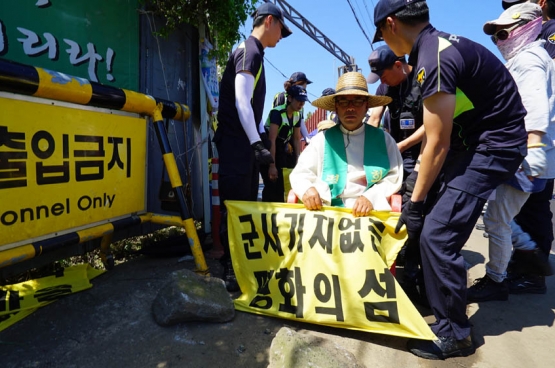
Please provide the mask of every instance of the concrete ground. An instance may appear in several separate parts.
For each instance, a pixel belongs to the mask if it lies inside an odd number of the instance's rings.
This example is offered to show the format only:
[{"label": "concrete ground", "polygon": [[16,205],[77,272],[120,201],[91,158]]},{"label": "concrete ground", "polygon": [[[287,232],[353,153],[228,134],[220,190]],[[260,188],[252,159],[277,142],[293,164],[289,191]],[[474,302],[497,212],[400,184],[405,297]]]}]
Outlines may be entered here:
[{"label": "concrete ground", "polygon": [[[94,288],[61,299],[45,307],[0,333],[0,367],[157,367],[267,367],[269,363],[269,350],[273,338],[280,328],[287,326],[303,334],[309,334],[338,345],[352,352],[365,367],[501,367],[555,367],[554,343],[555,339],[555,277],[547,277],[548,291],[546,295],[512,295],[507,302],[490,302],[468,305],[468,313],[474,328],[474,338],[478,349],[473,356],[442,361],[431,361],[417,358],[405,350],[406,339],[384,335],[330,328],[237,312],[232,322],[222,324],[192,323],[169,327],[159,327],[151,316],[151,305],[160,287],[166,283],[171,272],[178,269],[195,267],[192,261],[178,262],[178,258],[153,258],[143,257],[118,266],[93,280]],[[463,251],[465,258],[469,264],[469,286],[475,278],[483,276],[487,250],[487,240],[481,231],[475,230]],[[207,259],[213,275],[220,275],[222,271],[218,261]],[[428,323],[434,319],[423,310]],[[551,253],[551,262],[555,267],[555,253]],[[293,361],[287,367],[297,367]]]}]

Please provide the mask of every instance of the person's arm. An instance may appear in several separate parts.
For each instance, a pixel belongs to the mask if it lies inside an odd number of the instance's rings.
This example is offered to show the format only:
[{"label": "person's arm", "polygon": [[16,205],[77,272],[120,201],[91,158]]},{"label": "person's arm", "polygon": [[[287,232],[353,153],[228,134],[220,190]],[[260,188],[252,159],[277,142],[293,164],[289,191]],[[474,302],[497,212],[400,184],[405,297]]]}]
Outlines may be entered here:
[{"label": "person's arm", "polygon": [[294,154],[296,159],[295,163],[297,161],[299,156],[300,156],[301,150],[301,135],[302,125],[301,128],[294,128],[293,131],[293,138],[292,136],[293,142],[293,146]]},{"label": "person's arm", "polygon": [[425,130],[424,126],[419,127],[414,133],[404,140],[400,142],[397,144],[398,148],[401,153],[419,143],[423,140],[425,134]]},{"label": "person's arm", "polygon": [[385,110],[385,106],[379,106],[373,108],[368,122],[371,125],[377,128],[379,128],[382,117]]},{"label": "person's arm", "polygon": [[278,135],[279,129],[279,125],[270,122],[269,135],[269,140],[271,144],[270,152],[275,162],[269,165],[268,173],[269,179],[273,181],[277,179],[278,175],[277,169],[275,165],[276,159],[276,140]]},{"label": "person's arm", "polygon": [[541,176],[545,173],[548,164],[542,142],[543,137],[547,131],[550,120],[549,92],[546,86],[546,70],[545,60],[532,53],[524,51],[519,55],[518,62],[515,69],[511,71],[519,90],[523,104],[527,111],[525,118],[525,127],[528,134],[528,154],[522,164],[523,169],[531,181],[535,177]]},{"label": "person's arm", "polygon": [[236,99],[235,104],[241,124],[251,144],[261,140],[258,131],[258,127],[254,117],[254,114],[251,103],[251,99],[253,94],[255,79],[253,75],[248,72],[244,71],[237,74],[235,78],[235,93]]},{"label": "person's arm", "polygon": [[320,209],[322,204],[331,205],[331,192],[327,183],[322,180],[320,176],[322,170],[324,143],[325,139],[324,134],[320,133],[312,138],[311,144],[304,149],[300,155],[296,164],[289,176],[291,187],[295,193],[304,203],[306,208],[312,210]]},{"label": "person's arm", "polygon": [[447,94],[443,92],[439,92],[427,98],[423,101],[424,107],[424,120],[425,134],[426,138],[422,147],[419,172],[411,199],[412,202],[423,202],[427,194],[438,175],[446,158],[450,145],[450,139],[456,102],[456,98],[454,94]]},{"label": "person's arm", "polygon": [[307,130],[304,118],[301,118],[300,123],[300,133],[302,138],[304,138],[306,143],[308,144],[310,143],[310,139],[308,130]]}]

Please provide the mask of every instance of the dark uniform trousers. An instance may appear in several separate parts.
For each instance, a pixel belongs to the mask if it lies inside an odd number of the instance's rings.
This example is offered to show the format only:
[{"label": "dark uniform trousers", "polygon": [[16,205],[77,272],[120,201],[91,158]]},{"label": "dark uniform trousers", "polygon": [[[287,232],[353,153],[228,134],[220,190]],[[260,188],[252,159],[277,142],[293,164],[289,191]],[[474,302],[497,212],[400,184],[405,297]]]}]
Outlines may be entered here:
[{"label": "dark uniform trousers", "polygon": [[548,179],[544,191],[532,193],[521,209],[515,220],[525,232],[529,234],[536,243],[539,249],[541,249],[547,260],[549,256],[554,238],[552,218],[553,217],[550,206],[551,200],[553,196],[554,183],[554,179]]},{"label": "dark uniform trousers", "polygon": [[277,202],[282,203],[284,202],[285,194],[283,173],[283,169],[278,167],[277,168],[278,178],[274,181],[270,180],[268,173],[269,166],[265,165],[260,165],[260,172],[264,183],[264,187],[262,193],[262,202]]},{"label": "dark uniform trousers", "polygon": [[436,201],[425,218],[420,240],[422,257],[423,271],[429,304],[436,318],[436,322],[431,327],[436,336],[453,337],[459,340],[470,336],[470,325],[466,312],[467,274],[463,258],[460,252],[470,235],[480,215],[485,202],[495,188],[510,178],[516,172],[526,153],[526,146],[493,150],[485,148],[456,152],[450,151],[443,167],[444,180]]},{"label": "dark uniform trousers", "polygon": [[216,141],[216,147],[218,151],[219,161],[218,183],[220,199],[220,210],[221,216],[220,237],[224,252],[221,261],[224,262],[230,258],[229,243],[227,221],[227,209],[225,205],[225,200],[253,201],[257,201],[259,184],[259,166],[248,140],[226,136]]}]

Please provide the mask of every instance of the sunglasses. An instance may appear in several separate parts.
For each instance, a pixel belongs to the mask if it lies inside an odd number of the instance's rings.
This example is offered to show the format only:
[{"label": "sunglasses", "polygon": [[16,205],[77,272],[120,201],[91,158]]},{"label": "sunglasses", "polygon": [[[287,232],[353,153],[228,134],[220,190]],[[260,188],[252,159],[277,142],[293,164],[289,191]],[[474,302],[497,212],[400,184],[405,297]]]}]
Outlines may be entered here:
[{"label": "sunglasses", "polygon": [[368,99],[366,98],[357,98],[352,100],[344,99],[337,99],[335,100],[338,106],[345,108],[350,107],[348,106],[352,104],[353,107],[361,107],[364,103],[368,101]]},{"label": "sunglasses", "polygon": [[506,29],[502,29],[498,31],[491,36],[491,39],[494,44],[497,44],[498,41],[503,41],[507,39],[512,31],[526,23],[521,21],[510,27]]}]

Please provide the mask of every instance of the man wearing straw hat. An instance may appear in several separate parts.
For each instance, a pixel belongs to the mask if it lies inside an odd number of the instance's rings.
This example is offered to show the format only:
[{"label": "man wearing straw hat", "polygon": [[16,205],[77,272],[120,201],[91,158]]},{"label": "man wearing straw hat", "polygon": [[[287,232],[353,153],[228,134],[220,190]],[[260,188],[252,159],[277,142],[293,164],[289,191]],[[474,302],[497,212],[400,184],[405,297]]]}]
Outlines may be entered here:
[{"label": "man wearing straw hat", "polygon": [[[427,290],[428,300],[436,320],[430,327],[439,339],[432,341],[410,339],[406,347],[415,355],[429,359],[442,359],[473,354],[475,350],[471,335],[471,326],[466,314],[467,274],[461,249],[469,238],[487,199],[496,187],[513,176],[526,154],[527,135],[524,124],[526,112],[514,80],[499,59],[483,46],[463,37],[436,30],[430,23],[428,6],[424,0],[380,0],[373,11],[376,28],[375,42],[384,40],[396,55],[409,54],[408,62],[414,68],[416,81],[420,84],[424,109],[425,140],[423,145],[419,173],[409,205],[403,209],[396,231],[406,224],[409,237],[419,237],[424,278]],[[424,199],[441,170],[443,177],[442,186],[435,202],[424,218],[423,211]]]},{"label": "man wearing straw hat", "polygon": [[337,113],[339,123],[312,138],[311,143],[301,154],[295,167],[290,175],[291,186],[296,195],[300,198],[308,210],[319,210],[324,205],[351,208],[355,217],[368,216],[371,210],[386,211],[391,210],[388,200],[391,195],[397,193],[402,183],[403,171],[401,155],[393,138],[378,128],[362,123],[368,108],[385,105],[391,101],[390,97],[369,95],[367,87],[366,78],[358,72],[344,73],[339,79],[334,94],[323,96],[312,102],[313,106]]}]

